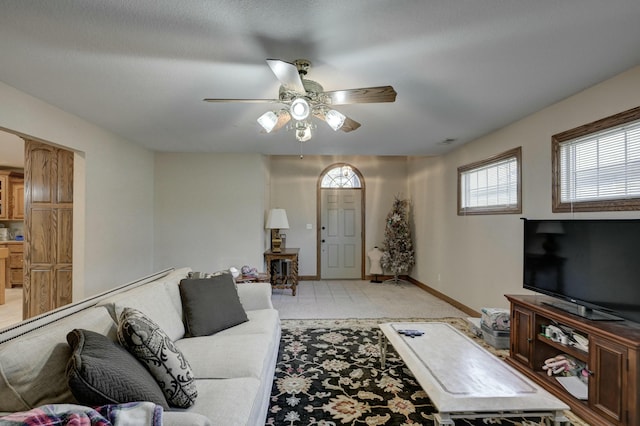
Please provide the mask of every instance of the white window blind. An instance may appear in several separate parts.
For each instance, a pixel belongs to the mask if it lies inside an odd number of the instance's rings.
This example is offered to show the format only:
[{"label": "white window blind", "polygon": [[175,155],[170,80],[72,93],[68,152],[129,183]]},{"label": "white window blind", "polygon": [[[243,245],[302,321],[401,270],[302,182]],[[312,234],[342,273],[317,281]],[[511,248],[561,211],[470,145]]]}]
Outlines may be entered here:
[{"label": "white window blind", "polygon": [[511,157],[476,168],[461,173],[461,205],[463,209],[484,208],[486,207],[491,208],[497,207],[508,208],[516,207],[518,203],[518,166],[516,157]]},{"label": "white window blind", "polygon": [[563,142],[559,146],[560,201],[564,203],[592,201],[614,200],[640,197],[640,120]]}]

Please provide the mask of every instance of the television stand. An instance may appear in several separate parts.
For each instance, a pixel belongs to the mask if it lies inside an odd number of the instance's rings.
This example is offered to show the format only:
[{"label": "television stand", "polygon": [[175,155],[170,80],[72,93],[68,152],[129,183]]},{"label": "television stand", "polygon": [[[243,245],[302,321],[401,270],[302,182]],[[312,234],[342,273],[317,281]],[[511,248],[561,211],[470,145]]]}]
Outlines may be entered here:
[{"label": "television stand", "polygon": [[[510,364],[569,405],[571,410],[590,424],[611,424],[619,426],[640,426],[640,323],[628,321],[590,321],[551,304],[559,302],[549,296],[533,295],[506,295],[511,305],[511,329],[509,355],[506,360]],[[583,400],[571,395],[554,376],[550,376],[542,368],[546,360],[562,354],[567,355],[585,364],[589,374],[587,399]],[[587,350],[552,340],[541,331],[550,325],[554,325],[564,330],[570,329],[588,339]]]},{"label": "television stand", "polygon": [[553,300],[543,301],[542,303],[581,317],[593,321],[624,321],[624,319],[614,315],[576,303]]}]

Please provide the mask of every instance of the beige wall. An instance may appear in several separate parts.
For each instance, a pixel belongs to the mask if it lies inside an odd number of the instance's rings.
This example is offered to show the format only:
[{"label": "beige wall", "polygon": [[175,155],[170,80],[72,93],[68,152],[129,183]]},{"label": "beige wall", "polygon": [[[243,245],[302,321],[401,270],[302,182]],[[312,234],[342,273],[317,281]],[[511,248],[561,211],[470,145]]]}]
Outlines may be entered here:
[{"label": "beige wall", "polygon": [[24,168],[24,141],[17,136],[6,132],[0,131],[0,166],[8,168]]},{"label": "beige wall", "polygon": [[[382,245],[384,238],[384,222],[387,214],[391,207],[395,195],[407,196],[407,157],[341,156],[305,156],[302,160],[297,156],[272,156],[270,160],[270,208],[285,208],[291,228],[283,232],[287,235],[286,246],[300,248],[299,273],[304,276],[314,276],[319,273],[316,254],[317,246],[317,186],[320,175],[329,166],[336,163],[347,163],[360,171],[363,176],[366,190],[365,208],[366,214],[364,227],[365,233],[365,253],[376,245]],[[365,272],[369,270],[369,262],[365,258]],[[307,229],[306,224],[312,224],[312,229]],[[322,143],[321,139],[312,143]]]},{"label": "beige wall", "polygon": [[258,154],[155,153],[155,177],[154,266],[157,270],[176,265],[189,266],[195,271],[213,272],[234,266],[238,268],[247,265],[263,270],[263,254],[265,242],[264,219],[268,175],[266,158]]},{"label": "beige wall", "polygon": [[[478,310],[482,307],[508,307],[507,302],[503,295],[510,293],[528,293],[522,289],[522,225],[520,217],[535,218],[568,217],[572,214],[551,214],[551,135],[594,121],[640,105],[640,66],[597,85],[489,135],[465,145],[438,159],[412,158],[409,162],[409,189],[415,205],[416,248],[418,261],[413,277],[468,306]],[[457,216],[457,167],[486,158],[518,146],[522,146],[522,177],[523,211],[522,215],[492,215],[463,217]],[[621,212],[617,213],[586,213],[572,215],[577,218],[596,217],[639,218],[639,212]]]},{"label": "beige wall", "polygon": [[114,287],[152,272],[153,246],[153,154],[149,151],[122,139],[89,123],[0,82],[0,128],[13,131],[67,148],[76,152],[74,220],[74,299],[86,296]]}]

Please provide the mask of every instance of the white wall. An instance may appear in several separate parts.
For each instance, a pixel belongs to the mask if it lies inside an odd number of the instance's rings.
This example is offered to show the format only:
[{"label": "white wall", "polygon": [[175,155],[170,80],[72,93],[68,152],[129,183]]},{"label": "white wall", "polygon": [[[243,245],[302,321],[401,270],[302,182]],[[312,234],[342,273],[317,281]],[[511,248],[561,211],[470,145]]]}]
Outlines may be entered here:
[{"label": "white wall", "polygon": [[[410,193],[415,202],[416,249],[419,262],[411,276],[468,306],[478,310],[482,307],[508,307],[503,294],[527,294],[522,288],[522,225],[520,217],[540,219],[555,217],[572,217],[572,214],[551,214],[551,135],[636,107],[640,104],[640,66],[609,80],[597,85],[482,138],[465,145],[441,158],[414,158],[409,161],[409,181]],[[522,215],[489,215],[463,217],[457,216],[457,167],[486,158],[518,146],[522,146],[522,177],[523,211]],[[640,212],[576,213],[574,217],[594,217],[639,218]]]},{"label": "white wall", "polygon": [[179,267],[188,266],[197,271],[210,272],[247,265],[263,270],[263,255],[265,244],[264,218],[268,175],[266,158],[258,154],[155,153],[155,219],[154,223],[155,241],[155,269],[173,266]]},{"label": "white wall", "polygon": [[[365,208],[366,214],[364,227],[365,233],[365,253],[376,245],[381,246],[384,239],[385,219],[396,195],[407,196],[407,157],[341,156],[305,156],[302,160],[297,156],[272,156],[270,160],[270,208],[284,208],[287,213],[290,229],[285,231],[287,237],[286,246],[300,248],[299,261],[299,274],[303,276],[315,276],[319,273],[316,254],[317,240],[317,186],[320,175],[329,166],[336,163],[347,163],[358,169],[363,176],[366,192]],[[365,258],[365,272],[369,270],[369,262]],[[307,224],[313,225],[311,231],[306,228]],[[319,140],[313,143],[323,143]]]},{"label": "white wall", "polygon": [[103,130],[92,124],[45,103],[0,82],[0,128],[13,131],[75,151],[80,173],[76,173],[74,205],[74,299],[97,293],[153,272],[153,153]]}]

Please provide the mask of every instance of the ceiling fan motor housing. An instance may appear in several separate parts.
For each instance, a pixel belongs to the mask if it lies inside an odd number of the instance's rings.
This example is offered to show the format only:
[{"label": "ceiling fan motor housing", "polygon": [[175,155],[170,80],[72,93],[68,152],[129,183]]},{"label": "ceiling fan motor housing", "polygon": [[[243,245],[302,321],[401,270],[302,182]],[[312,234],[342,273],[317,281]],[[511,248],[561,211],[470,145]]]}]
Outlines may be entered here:
[{"label": "ceiling fan motor housing", "polygon": [[311,66],[311,62],[309,60],[305,59],[298,59],[293,62],[293,63],[296,67],[300,75],[305,75],[309,72],[308,71]]}]

